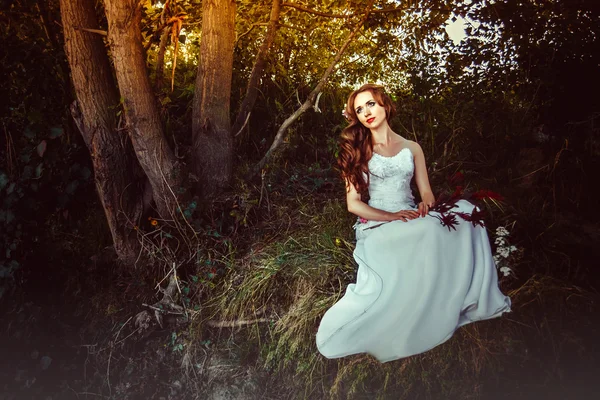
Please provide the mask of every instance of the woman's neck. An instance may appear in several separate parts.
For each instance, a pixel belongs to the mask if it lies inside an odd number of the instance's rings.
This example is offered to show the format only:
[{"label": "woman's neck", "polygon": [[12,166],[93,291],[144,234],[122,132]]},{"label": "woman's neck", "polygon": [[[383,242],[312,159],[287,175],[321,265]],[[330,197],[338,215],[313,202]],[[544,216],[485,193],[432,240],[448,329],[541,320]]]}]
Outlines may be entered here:
[{"label": "woman's neck", "polygon": [[373,145],[381,145],[386,146],[390,144],[398,135],[392,131],[392,130],[386,120],[386,122],[380,126],[376,128],[371,130]]}]

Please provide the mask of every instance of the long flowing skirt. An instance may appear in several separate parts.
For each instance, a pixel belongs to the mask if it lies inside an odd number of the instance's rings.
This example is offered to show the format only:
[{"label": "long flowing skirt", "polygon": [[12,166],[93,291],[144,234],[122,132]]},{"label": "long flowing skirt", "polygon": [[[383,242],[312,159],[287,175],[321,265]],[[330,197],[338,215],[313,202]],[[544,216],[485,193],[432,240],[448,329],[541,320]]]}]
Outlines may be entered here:
[{"label": "long flowing skirt", "polygon": [[[486,230],[460,219],[456,230],[450,231],[433,215],[405,222],[395,220],[372,229],[357,229],[357,241],[354,257],[358,264],[356,283],[349,285],[344,295],[322,318],[316,338],[318,349],[326,358],[337,358],[358,353],[369,353],[382,362],[398,359],[427,351],[449,339],[457,328],[468,323],[497,317],[510,310],[511,301],[498,289],[498,278]],[[471,212],[473,205],[461,200],[458,211]]]}]

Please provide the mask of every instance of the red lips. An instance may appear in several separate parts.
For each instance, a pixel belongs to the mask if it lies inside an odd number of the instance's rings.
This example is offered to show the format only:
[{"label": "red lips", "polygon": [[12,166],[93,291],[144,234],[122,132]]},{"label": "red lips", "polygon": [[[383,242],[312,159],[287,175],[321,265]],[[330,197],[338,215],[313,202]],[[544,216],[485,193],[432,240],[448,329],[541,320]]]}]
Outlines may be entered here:
[{"label": "red lips", "polygon": [[366,120],[366,122],[370,124],[371,123],[376,119],[373,117]]}]

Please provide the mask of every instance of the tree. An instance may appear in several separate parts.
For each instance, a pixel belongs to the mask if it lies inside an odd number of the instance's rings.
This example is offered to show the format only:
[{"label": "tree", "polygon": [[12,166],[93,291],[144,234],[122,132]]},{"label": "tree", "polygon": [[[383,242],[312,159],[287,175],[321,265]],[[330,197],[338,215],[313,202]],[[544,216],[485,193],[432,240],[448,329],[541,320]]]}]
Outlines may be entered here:
[{"label": "tree", "polygon": [[[272,0],[268,28],[255,57],[249,52],[247,63],[253,65],[247,84],[247,89],[232,131],[230,116],[231,89],[236,38],[236,1],[203,0],[200,50],[192,107],[192,139],[189,161],[197,179],[199,191],[207,200],[230,184],[233,168],[233,134],[245,125],[256,100],[260,78],[267,70],[267,56],[281,29],[306,32],[306,36],[281,35],[277,46],[285,50],[270,66],[268,73],[274,76],[287,74],[288,88],[298,96],[299,88],[312,88],[301,108],[295,111],[280,127],[273,146],[267,153],[260,165],[264,163],[281,142],[286,130],[301,114],[312,106],[330,77],[338,83],[348,80],[348,76],[365,76],[365,70],[370,70],[374,77],[385,59],[401,57],[399,46],[385,45],[385,41],[411,41],[407,34],[400,39],[385,33],[406,23],[410,10],[418,9],[422,14],[411,23],[421,29],[424,21],[431,21],[429,29],[444,20],[449,10],[431,11],[438,3],[433,0],[422,0],[407,8],[386,0],[375,0],[367,4],[333,1],[325,12],[319,2],[313,1],[305,5]],[[181,211],[181,193],[185,191],[184,179],[188,171],[178,161],[165,134],[160,110],[150,82],[144,48],[150,49],[153,44],[151,40],[144,46],[141,25],[144,11],[153,7],[153,2],[130,0],[105,0],[105,12],[108,23],[108,40],[120,97],[118,101],[100,38],[85,30],[96,22],[82,19],[82,29],[65,28],[65,38],[70,40],[68,51],[77,94],[81,104],[82,132],[86,138],[95,128],[94,122],[102,118],[107,121],[106,132],[114,131],[117,122],[109,111],[117,102],[122,107],[126,122],[126,129],[136,158],[148,184],[158,213],[165,220],[175,219]],[[120,161],[127,165],[111,164],[115,154],[103,153],[95,163],[100,181],[105,182],[110,176],[104,169],[117,165],[119,169],[133,171],[133,176],[114,183],[121,186],[128,179],[138,179],[139,173],[129,167],[128,141],[120,136],[123,150]],[[131,211],[114,205],[115,193],[105,200],[107,212],[131,214],[130,221],[139,218],[142,192],[139,178],[132,196],[138,196]],[[150,35],[160,38],[156,71],[161,76],[168,30],[167,13],[163,10],[160,23]],[[86,64],[85,70],[79,72],[80,55],[93,37],[96,42],[89,58],[102,64],[102,68],[93,68]],[[350,74],[335,74],[336,65],[346,51],[355,58]],[[103,92],[102,96],[93,91],[86,97],[87,84],[81,76],[88,76],[103,83],[94,90]],[[193,3],[171,0],[162,5],[171,9],[193,10]],[[74,4],[61,1],[67,26],[74,12]],[[264,15],[264,8],[251,2],[239,2],[243,7],[257,10]],[[103,96],[108,100],[99,105],[93,101]],[[123,194],[124,190],[119,186],[112,189]],[[91,139],[90,152],[97,152]],[[176,35],[171,38],[177,52]],[[324,56],[330,49],[335,57]],[[157,88],[162,77],[157,76]],[[91,2],[86,5],[89,15]],[[365,45],[370,52],[364,55]],[[176,52],[172,57],[173,64],[177,56]],[[248,21],[252,26],[260,23]],[[365,33],[360,35],[364,24]]]},{"label": "tree", "polygon": [[152,188],[153,198],[160,216],[165,219],[174,219],[177,206],[176,192],[182,189],[183,175],[179,168],[175,157],[164,135],[158,107],[146,68],[146,62],[141,41],[141,3],[135,0],[106,0],[105,4],[108,23],[108,34],[117,81],[123,103],[128,132],[134,147],[136,156],[147,177]]},{"label": "tree", "polygon": [[230,99],[233,63],[233,49],[235,37],[235,14],[236,6],[234,0],[203,0],[202,36],[199,63],[194,96],[192,124],[195,169],[202,185],[201,190],[204,196],[210,196],[224,189],[229,185],[232,175],[233,150],[230,117]]},{"label": "tree", "polygon": [[94,0],[60,0],[66,53],[71,69],[71,78],[78,101],[73,106],[73,115],[91,155],[97,192],[104,210],[116,252],[121,260],[128,263],[133,263],[139,250],[139,245],[135,237],[134,227],[142,215],[143,205],[138,196],[143,190],[145,178],[136,158],[126,132],[117,130],[116,111],[119,99],[108,58],[100,35],[82,30],[81,28],[98,28],[94,7]]}]

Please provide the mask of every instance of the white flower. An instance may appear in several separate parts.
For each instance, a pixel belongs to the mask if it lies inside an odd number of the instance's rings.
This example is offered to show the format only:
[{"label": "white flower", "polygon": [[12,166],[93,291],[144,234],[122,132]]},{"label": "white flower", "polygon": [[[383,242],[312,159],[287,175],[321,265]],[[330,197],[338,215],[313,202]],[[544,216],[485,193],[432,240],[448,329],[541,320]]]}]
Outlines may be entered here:
[{"label": "white flower", "polygon": [[500,246],[504,246],[506,243],[506,239],[505,241],[504,237],[497,237],[495,240],[495,244]]},{"label": "white flower", "polygon": [[517,250],[516,246],[512,245],[511,247],[510,245],[510,251],[513,252],[517,251]]},{"label": "white flower", "polygon": [[508,230],[504,227],[501,226],[496,229],[496,235],[499,236],[508,236],[509,234]]},{"label": "white flower", "polygon": [[508,267],[501,267],[499,271],[503,273],[503,276],[508,276],[512,274],[512,270]]}]

